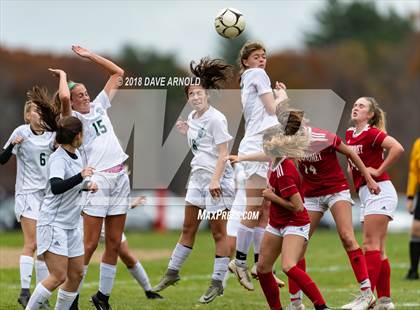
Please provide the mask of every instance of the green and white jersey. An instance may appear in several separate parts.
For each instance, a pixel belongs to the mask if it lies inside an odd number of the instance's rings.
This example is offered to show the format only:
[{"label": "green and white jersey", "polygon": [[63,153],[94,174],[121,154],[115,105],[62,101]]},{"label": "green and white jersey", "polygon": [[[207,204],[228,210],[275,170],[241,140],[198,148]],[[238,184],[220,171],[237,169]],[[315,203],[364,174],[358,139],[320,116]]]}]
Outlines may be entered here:
[{"label": "green and white jersey", "polygon": [[4,147],[5,150],[19,135],[23,138],[23,142],[21,144],[15,145],[12,152],[16,155],[17,163],[17,169],[15,190],[15,194],[25,194],[34,192],[45,189],[47,184],[47,166],[50,155],[54,152],[54,148],[55,132],[47,132],[47,131],[40,135],[38,135],[30,129],[30,125],[26,124],[18,127],[14,130]]}]

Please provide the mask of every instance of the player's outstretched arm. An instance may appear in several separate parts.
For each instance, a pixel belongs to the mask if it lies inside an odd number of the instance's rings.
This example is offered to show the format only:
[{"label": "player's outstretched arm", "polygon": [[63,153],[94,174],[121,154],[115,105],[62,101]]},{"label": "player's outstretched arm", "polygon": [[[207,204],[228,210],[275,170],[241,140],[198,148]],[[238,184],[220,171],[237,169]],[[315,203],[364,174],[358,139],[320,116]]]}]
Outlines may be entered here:
[{"label": "player's outstretched arm", "polygon": [[72,112],[70,100],[70,92],[69,87],[67,83],[67,77],[66,73],[62,70],[49,68],[48,70],[55,76],[59,78],[59,85],[58,94],[61,104],[61,116],[63,117],[67,116],[71,116]]},{"label": "player's outstretched arm", "polygon": [[121,85],[120,82],[124,74],[124,70],[111,61],[90,51],[89,50],[78,45],[73,45],[72,50],[78,55],[84,58],[86,58],[102,67],[107,70],[110,76],[104,88],[104,90],[108,96],[110,101],[114,95],[112,91],[116,89]]},{"label": "player's outstretched arm", "polygon": [[259,152],[261,153],[246,154],[240,155],[230,155],[226,158],[233,164],[238,162],[247,161],[268,162],[272,159],[263,152]]}]

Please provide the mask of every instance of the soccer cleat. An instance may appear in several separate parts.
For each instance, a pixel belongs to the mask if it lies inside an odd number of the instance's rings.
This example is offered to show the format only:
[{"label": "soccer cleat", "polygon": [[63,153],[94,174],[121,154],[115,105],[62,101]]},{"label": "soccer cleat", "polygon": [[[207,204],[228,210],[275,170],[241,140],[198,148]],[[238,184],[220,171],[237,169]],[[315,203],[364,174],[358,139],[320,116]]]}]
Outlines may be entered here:
[{"label": "soccer cleat", "polygon": [[152,291],[145,291],[145,296],[146,294],[147,299],[164,299],[161,295],[156,292]]},{"label": "soccer cleat", "polygon": [[90,300],[93,304],[97,310],[111,310],[111,307],[107,300],[105,300],[99,297],[97,292],[96,294],[92,295]]},{"label": "soccer cleat", "polygon": [[[253,279],[258,280],[257,268],[256,264],[254,264],[250,272]],[[274,277],[277,284],[280,288],[284,287],[285,285],[285,284],[282,280],[278,278],[274,272],[273,273]]]},{"label": "soccer cleat", "polygon": [[241,285],[248,290],[253,291],[254,287],[251,281],[251,277],[249,271],[247,267],[240,267],[236,265],[235,260],[231,260],[228,265],[229,271],[233,273],[236,277]]},{"label": "soccer cleat", "polygon": [[173,285],[180,280],[179,271],[170,269],[167,269],[167,270],[162,278],[156,286],[152,288],[152,291],[155,292],[159,292],[163,290],[168,287],[168,286]]},{"label": "soccer cleat", "polygon": [[23,308],[26,308],[27,305],[31,296],[29,289],[21,289],[21,291],[17,301],[18,301],[19,304],[22,305]]},{"label": "soccer cleat", "polygon": [[380,297],[377,301],[375,307],[374,305],[373,310],[394,310],[395,308],[395,306],[392,301],[390,297]]},{"label": "soccer cleat", "polygon": [[293,302],[290,303],[286,308],[286,310],[304,310],[305,308],[305,307],[300,300],[299,303]]},{"label": "soccer cleat", "polygon": [[217,296],[222,296],[224,291],[222,281],[212,279],[211,283],[205,294],[204,294],[200,297],[199,302],[205,304],[212,302]]},{"label": "soccer cleat", "polygon": [[417,271],[414,271],[410,269],[407,274],[405,278],[407,280],[415,280],[419,279],[419,275]]},{"label": "soccer cleat", "polygon": [[371,290],[367,288],[367,290],[362,291],[360,295],[359,295],[351,302],[347,304],[342,306],[341,309],[356,310],[366,310],[373,306],[375,303],[375,297]]}]

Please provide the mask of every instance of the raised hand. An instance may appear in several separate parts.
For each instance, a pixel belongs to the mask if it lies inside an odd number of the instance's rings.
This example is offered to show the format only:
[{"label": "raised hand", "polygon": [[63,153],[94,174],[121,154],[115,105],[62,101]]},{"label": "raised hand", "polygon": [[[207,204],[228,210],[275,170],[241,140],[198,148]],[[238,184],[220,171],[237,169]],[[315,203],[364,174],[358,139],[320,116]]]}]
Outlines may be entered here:
[{"label": "raised hand", "polygon": [[179,118],[175,125],[176,125],[176,127],[181,134],[186,135],[189,127],[188,126],[187,121],[186,121],[181,118]]},{"label": "raised hand", "polygon": [[12,142],[13,145],[21,144],[24,140],[24,138],[20,136],[17,136]]},{"label": "raised hand", "polygon": [[91,177],[93,174],[95,170],[95,168],[91,167],[87,167],[85,168],[81,171],[81,175],[84,180],[87,177]]},{"label": "raised hand", "polygon": [[64,74],[65,75],[66,75],[65,71],[64,71],[60,69],[56,69],[48,68],[48,69],[53,75],[54,76],[59,78],[60,76]]},{"label": "raised hand", "polygon": [[72,50],[78,55],[84,58],[91,58],[89,57],[93,54],[89,50],[78,45],[72,45]]}]

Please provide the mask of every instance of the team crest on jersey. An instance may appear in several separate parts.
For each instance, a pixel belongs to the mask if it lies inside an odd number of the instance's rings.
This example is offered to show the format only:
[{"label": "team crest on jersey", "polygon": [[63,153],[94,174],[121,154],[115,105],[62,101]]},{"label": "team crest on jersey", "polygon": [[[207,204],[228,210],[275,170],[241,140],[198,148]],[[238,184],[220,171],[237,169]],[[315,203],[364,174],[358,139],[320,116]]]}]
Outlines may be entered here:
[{"label": "team crest on jersey", "polygon": [[198,151],[199,144],[199,140],[205,136],[206,130],[204,127],[201,127],[198,131],[197,136],[194,140],[193,138],[191,142],[191,147],[193,151]]},{"label": "team crest on jersey", "polygon": [[95,113],[102,115],[104,115],[104,112],[102,108],[100,107],[99,107],[95,109]]}]

